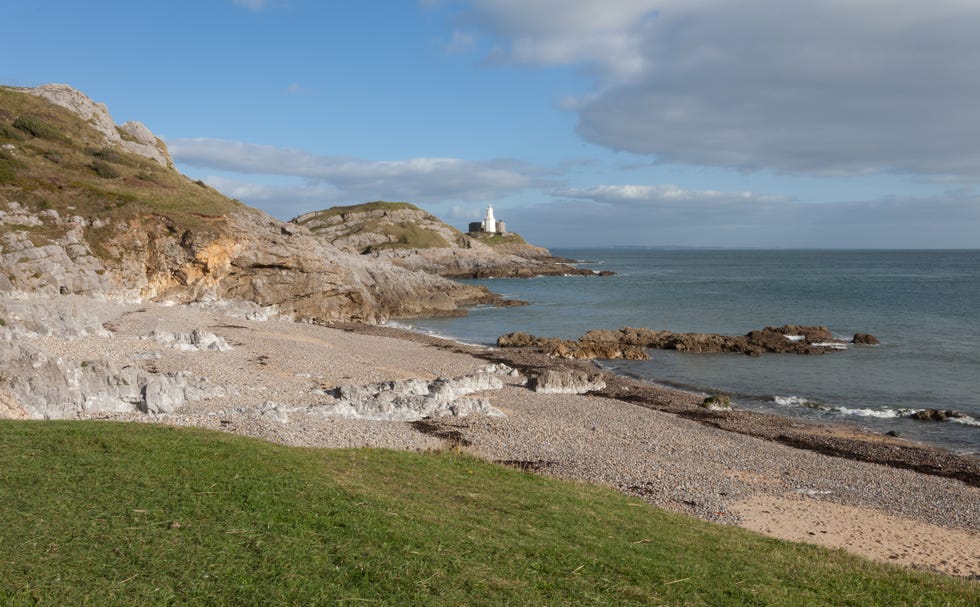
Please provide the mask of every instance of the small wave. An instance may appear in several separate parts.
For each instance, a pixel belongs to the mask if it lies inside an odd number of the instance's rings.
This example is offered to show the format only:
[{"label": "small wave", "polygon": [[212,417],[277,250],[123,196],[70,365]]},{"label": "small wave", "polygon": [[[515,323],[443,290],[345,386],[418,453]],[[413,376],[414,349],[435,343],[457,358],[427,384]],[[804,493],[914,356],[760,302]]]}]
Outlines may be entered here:
[{"label": "small wave", "polygon": [[835,342],[820,342],[818,343],[813,343],[812,346],[817,347],[826,347],[839,350],[847,350],[847,344]]},{"label": "small wave", "polygon": [[812,409],[829,410],[829,408],[818,402],[809,400],[803,397],[790,395],[792,396],[774,396],[772,401],[781,406],[794,407],[804,407]]},{"label": "small wave", "polygon": [[790,407],[802,407],[845,416],[888,419],[893,418],[906,417],[916,412],[914,409],[888,409],[854,408],[827,405],[798,396],[775,396],[772,401],[779,405]]},{"label": "small wave", "polygon": [[472,343],[464,341],[450,335],[444,334],[431,329],[420,328],[409,324],[396,321],[387,321],[381,325],[384,326],[404,330],[414,333],[454,342],[463,345],[477,347],[487,347],[483,344]]},{"label": "small wave", "polygon": [[869,417],[887,419],[903,417],[907,417],[915,411],[911,409],[881,409],[859,408],[835,407],[830,409],[831,411],[842,415],[862,417]]},{"label": "small wave", "polygon": [[806,338],[802,335],[785,335],[784,337],[790,341],[795,343],[803,341]]},{"label": "small wave", "polygon": [[954,418],[950,418],[949,421],[956,423],[974,427],[980,427],[980,420],[972,417],[966,416],[968,417]]}]

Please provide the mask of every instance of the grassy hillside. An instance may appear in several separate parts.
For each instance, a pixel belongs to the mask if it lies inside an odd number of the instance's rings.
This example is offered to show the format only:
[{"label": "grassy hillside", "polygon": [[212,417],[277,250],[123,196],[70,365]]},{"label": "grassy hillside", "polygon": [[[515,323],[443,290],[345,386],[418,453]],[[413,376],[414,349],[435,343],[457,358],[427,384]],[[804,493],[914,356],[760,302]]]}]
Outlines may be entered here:
[{"label": "grassy hillside", "polygon": [[422,249],[451,247],[450,241],[457,242],[465,237],[460,231],[414,205],[404,202],[375,201],[356,205],[338,206],[304,215],[293,220],[297,224],[306,226],[314,233],[339,246],[345,246],[347,241],[360,235],[378,235],[384,242],[374,243],[359,252],[366,252],[385,249]]},{"label": "grassy hillside", "polygon": [[[158,215],[167,217],[174,230],[213,230],[215,221],[227,212],[245,206],[224,196],[200,182],[193,182],[174,170],[166,168],[147,158],[104,145],[104,137],[75,114],[40,98],[9,87],[0,87],[0,200],[19,202],[34,211],[48,209],[113,222],[138,216]],[[92,230],[85,236],[99,240],[98,230]],[[41,227],[34,236],[43,241],[46,235]]]},{"label": "grassy hillside", "polygon": [[94,422],[3,422],[0,432],[0,603],[14,605],[154,604],[417,605],[977,605],[980,587],[975,583],[897,569],[820,548],[787,543],[662,512],[609,490],[555,481],[488,464],[456,453],[424,454],[368,450],[318,450],[287,448],[249,439],[194,430]]},{"label": "grassy hillside", "polygon": [[301,226],[313,219],[326,219],[340,215],[355,213],[362,213],[380,210],[384,211],[409,210],[424,212],[418,207],[406,202],[373,201],[354,205],[346,205],[336,206],[309,214],[304,221],[297,221]]}]

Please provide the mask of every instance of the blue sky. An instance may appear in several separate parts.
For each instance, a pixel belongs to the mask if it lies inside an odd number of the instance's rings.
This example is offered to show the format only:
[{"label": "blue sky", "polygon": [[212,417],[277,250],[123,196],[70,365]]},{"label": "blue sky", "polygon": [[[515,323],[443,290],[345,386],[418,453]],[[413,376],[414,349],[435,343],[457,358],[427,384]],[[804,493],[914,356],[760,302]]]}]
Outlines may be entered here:
[{"label": "blue sky", "polygon": [[980,3],[973,0],[798,0],[401,0],[210,0],[161,2],[3,0],[6,54],[0,61],[0,83],[23,86],[63,81],[106,104],[116,121],[140,120],[167,142],[180,170],[281,219],[329,206],[381,199],[411,201],[459,227],[479,218],[489,201],[511,228],[542,246],[656,245],[661,246],[908,248],[979,248],[980,231]]}]

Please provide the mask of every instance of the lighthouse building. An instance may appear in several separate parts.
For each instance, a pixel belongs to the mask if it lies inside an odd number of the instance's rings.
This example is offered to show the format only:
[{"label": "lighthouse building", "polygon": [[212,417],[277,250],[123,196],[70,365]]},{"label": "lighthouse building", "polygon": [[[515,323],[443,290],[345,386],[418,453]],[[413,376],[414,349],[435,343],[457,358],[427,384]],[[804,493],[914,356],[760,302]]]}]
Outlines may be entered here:
[{"label": "lighthouse building", "polygon": [[497,220],[494,216],[492,204],[488,204],[486,215],[482,221],[469,223],[469,233],[474,235],[497,234],[504,234],[506,231],[505,223],[501,220]]}]

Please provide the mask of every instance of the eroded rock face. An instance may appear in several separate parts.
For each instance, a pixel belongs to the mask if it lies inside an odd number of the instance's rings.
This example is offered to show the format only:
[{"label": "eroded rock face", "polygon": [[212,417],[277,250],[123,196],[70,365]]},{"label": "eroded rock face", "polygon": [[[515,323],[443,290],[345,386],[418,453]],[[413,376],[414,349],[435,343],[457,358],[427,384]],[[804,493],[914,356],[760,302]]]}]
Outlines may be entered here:
[{"label": "eroded rock face", "polygon": [[[607,359],[622,358],[642,360],[648,358],[644,348],[667,349],[697,353],[712,352],[731,352],[755,355],[767,353],[821,354],[846,348],[846,342],[836,339],[826,327],[814,326],[784,325],[750,332],[743,336],[731,336],[697,333],[683,333],[627,327],[619,331],[599,330],[589,331],[577,340],[566,340],[535,336],[520,332],[500,336],[497,341],[498,347],[529,347],[558,358],[577,359]],[[869,334],[864,334],[862,343],[876,343],[876,339]]]}]

